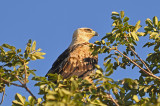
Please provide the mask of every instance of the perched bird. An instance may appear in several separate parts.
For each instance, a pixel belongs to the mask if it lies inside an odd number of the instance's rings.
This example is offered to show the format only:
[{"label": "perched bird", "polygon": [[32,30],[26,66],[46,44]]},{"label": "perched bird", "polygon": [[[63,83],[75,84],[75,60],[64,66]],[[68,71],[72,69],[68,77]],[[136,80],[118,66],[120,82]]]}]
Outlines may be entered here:
[{"label": "perched bird", "polygon": [[72,41],[68,48],[61,54],[53,64],[51,69],[50,69],[46,75],[46,77],[48,73],[54,73],[52,74],[58,73],[56,74],[61,74],[65,79],[70,77],[73,76],[78,76],[78,78],[88,79],[88,75],[94,71],[95,67],[95,66],[98,62],[98,55],[94,56],[92,55],[92,51],[90,49],[89,45],[93,43],[89,43],[89,40],[94,36],[98,36],[98,33],[89,28],[78,28],[73,34]]}]

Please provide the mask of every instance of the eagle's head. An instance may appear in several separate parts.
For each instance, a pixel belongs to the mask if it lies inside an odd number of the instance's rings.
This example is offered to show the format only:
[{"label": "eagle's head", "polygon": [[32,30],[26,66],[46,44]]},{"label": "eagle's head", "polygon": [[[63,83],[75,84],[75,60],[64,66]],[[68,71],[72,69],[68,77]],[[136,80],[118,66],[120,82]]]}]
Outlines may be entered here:
[{"label": "eagle's head", "polygon": [[73,34],[71,45],[79,44],[82,43],[89,42],[90,39],[94,36],[98,36],[98,34],[95,30],[94,32],[91,28],[79,28],[76,30],[75,31]]}]

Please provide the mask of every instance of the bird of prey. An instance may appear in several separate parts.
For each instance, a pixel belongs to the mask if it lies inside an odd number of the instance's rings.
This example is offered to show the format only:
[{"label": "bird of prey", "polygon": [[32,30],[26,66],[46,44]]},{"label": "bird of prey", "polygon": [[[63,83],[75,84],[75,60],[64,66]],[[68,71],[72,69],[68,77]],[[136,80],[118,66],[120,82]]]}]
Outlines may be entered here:
[{"label": "bird of prey", "polygon": [[48,73],[51,73],[56,74],[54,73],[60,74],[62,75],[64,79],[68,78],[72,76],[78,76],[78,78],[87,79],[89,74],[93,72],[95,68],[95,66],[98,62],[98,55],[94,56],[92,55],[92,51],[90,50],[90,46],[88,45],[94,44],[90,43],[89,44],[89,40],[94,36],[98,36],[98,33],[89,28],[78,28],[73,34],[72,41],[68,48],[61,54],[53,64],[51,69],[50,69],[46,75],[46,77]]}]

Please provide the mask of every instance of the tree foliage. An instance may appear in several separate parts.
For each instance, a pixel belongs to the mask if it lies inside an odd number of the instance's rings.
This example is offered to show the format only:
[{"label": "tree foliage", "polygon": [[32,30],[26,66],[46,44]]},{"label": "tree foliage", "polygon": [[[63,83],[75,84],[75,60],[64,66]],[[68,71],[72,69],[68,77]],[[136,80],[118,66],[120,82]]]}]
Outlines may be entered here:
[{"label": "tree foliage", "polygon": [[[139,29],[142,28],[140,19],[135,25],[129,25],[129,17],[125,16],[124,11],[120,11],[120,13],[116,12],[112,12],[111,18],[113,21],[113,27],[112,31],[106,34],[100,41],[96,41],[94,46],[90,46],[93,51],[93,55],[99,54],[106,54],[106,57],[104,59],[104,63],[105,69],[103,69],[98,65],[96,65],[96,73],[89,76],[95,81],[93,83],[89,83],[88,81],[80,79],[75,76],[67,79],[63,79],[61,75],[54,74],[50,74],[52,81],[48,81],[46,77],[40,76],[36,76],[33,70],[28,67],[29,62],[35,60],[44,58],[45,53],[41,52],[41,48],[36,50],[36,42],[29,40],[23,54],[20,49],[17,49],[13,46],[6,44],[0,45],[0,91],[3,95],[2,102],[4,97],[6,87],[10,87],[11,85],[19,87],[26,90],[30,95],[28,98],[22,95],[17,93],[15,96],[15,100],[11,101],[13,106],[31,106],[36,105],[40,106],[42,105],[51,106],[55,105],[56,106],[76,106],[74,105],[80,106],[85,105],[90,106],[103,105],[115,106],[124,105],[122,106],[128,105],[137,106],[156,105],[154,106],[160,105],[160,77],[158,76],[160,72],[160,22],[156,16],[153,17],[153,19],[146,19],[146,25],[144,28],[143,32],[139,32]],[[115,71],[121,69],[126,69],[130,67],[135,71],[139,71],[140,75],[138,79],[125,78],[117,81],[109,77]],[[144,61],[136,51],[142,51],[135,49],[140,37],[145,38],[149,36],[149,42],[144,44],[143,48],[147,48],[152,52],[147,55],[147,57]],[[41,98],[37,98],[33,92],[28,88],[26,84],[29,83],[28,77],[32,74],[33,76],[31,80],[38,82],[34,85],[39,87],[39,95],[42,95]],[[126,49],[122,51],[118,49],[122,47]],[[57,81],[57,84],[52,82]]]}]

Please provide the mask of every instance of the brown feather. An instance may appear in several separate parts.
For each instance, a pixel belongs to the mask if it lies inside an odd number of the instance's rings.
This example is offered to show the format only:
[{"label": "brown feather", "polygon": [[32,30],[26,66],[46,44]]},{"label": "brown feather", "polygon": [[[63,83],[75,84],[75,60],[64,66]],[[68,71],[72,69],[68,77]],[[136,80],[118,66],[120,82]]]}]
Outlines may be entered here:
[{"label": "brown feather", "polygon": [[[70,47],[61,54],[52,66],[52,67],[49,71],[48,73],[56,73],[60,74],[65,78],[66,78],[76,75],[79,77],[85,78],[88,75],[93,71],[94,71],[95,67],[94,67],[96,63],[97,65],[98,60],[98,56],[94,56],[91,54],[90,47],[89,48],[90,43],[84,43],[82,44],[75,45],[71,47]],[[69,55],[66,55],[67,54]]]}]

